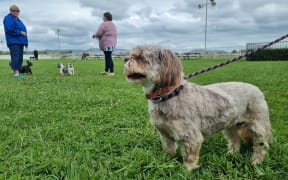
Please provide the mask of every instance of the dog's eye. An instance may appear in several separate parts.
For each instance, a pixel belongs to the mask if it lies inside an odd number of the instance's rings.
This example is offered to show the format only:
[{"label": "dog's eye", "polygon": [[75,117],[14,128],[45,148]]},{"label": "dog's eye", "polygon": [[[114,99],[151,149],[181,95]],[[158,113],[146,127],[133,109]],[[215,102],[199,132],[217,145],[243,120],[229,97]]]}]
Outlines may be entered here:
[{"label": "dog's eye", "polygon": [[124,60],[125,64],[128,60],[129,61],[130,58],[129,57],[125,57]]}]

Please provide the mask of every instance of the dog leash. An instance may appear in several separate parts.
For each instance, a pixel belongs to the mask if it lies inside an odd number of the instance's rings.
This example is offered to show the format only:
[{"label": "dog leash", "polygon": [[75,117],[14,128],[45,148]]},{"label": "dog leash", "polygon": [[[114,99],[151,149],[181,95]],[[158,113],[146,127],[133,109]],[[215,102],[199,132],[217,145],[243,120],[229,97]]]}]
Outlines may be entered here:
[{"label": "dog leash", "polygon": [[271,46],[276,43],[281,41],[288,37],[288,34],[286,34],[279,38],[258,48],[257,48],[254,50],[246,52],[244,55],[241,55],[235,58],[233,58],[227,61],[214,65],[209,67],[192,73],[186,76],[184,76],[185,81],[186,80],[190,78],[215,69],[231,63],[239,60],[245,57],[247,57],[258,52],[260,52],[259,51]]}]

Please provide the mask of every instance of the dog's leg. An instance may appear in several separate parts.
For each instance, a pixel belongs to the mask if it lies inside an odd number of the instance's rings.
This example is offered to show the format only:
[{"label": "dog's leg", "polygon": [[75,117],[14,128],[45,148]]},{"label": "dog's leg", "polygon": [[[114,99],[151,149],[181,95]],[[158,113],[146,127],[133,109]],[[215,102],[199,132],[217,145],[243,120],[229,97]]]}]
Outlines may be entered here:
[{"label": "dog's leg", "polygon": [[264,159],[266,152],[266,150],[269,146],[269,144],[272,140],[271,125],[270,127],[269,116],[268,107],[264,99],[262,100],[257,99],[259,100],[253,102],[249,104],[248,110],[246,113],[246,117],[248,117],[249,121],[247,125],[247,128],[251,137],[253,146],[253,154],[251,160],[253,165],[261,163]]},{"label": "dog's leg", "polygon": [[257,122],[257,120],[253,120],[255,121],[249,126],[248,127],[253,137],[253,154],[251,160],[253,165],[261,163],[264,159],[266,153],[266,149],[269,147],[268,143],[269,141],[265,136],[267,130],[266,129],[261,123]]},{"label": "dog's leg", "polygon": [[237,128],[228,128],[230,129],[225,129],[223,132],[224,135],[228,142],[228,154],[232,154],[238,152],[239,152],[240,148],[241,139],[238,134],[237,132]]},{"label": "dog's leg", "polygon": [[192,136],[185,136],[182,142],[182,154],[184,163],[188,170],[190,171],[199,167],[198,163],[201,146],[204,139],[201,133],[199,132],[193,132],[192,134],[196,135],[196,137],[192,138]]},{"label": "dog's leg", "polygon": [[176,155],[177,145],[175,141],[170,137],[169,136],[167,133],[164,133],[166,132],[160,129],[158,129],[158,131],[160,135],[160,137],[162,144],[164,150],[171,155],[174,156]]}]

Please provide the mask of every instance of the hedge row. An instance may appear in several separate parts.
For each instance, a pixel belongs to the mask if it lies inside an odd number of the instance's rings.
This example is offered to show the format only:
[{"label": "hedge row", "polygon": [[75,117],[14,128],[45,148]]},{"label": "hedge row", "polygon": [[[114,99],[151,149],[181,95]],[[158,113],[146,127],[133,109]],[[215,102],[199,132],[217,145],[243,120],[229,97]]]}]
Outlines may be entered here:
[{"label": "hedge row", "polygon": [[246,60],[251,61],[255,61],[272,60],[288,60],[288,48],[284,48],[280,49],[265,49],[260,51],[255,54],[251,55],[246,58]]}]

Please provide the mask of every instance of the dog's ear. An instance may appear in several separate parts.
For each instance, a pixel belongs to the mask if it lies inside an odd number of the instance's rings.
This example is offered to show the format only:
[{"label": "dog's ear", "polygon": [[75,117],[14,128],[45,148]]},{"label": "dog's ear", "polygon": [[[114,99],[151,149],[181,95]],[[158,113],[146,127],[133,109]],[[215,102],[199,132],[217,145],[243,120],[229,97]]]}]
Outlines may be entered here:
[{"label": "dog's ear", "polygon": [[159,51],[159,55],[160,65],[161,66],[159,75],[160,80],[158,84],[159,84],[160,87],[173,86],[177,86],[181,84],[183,77],[182,67],[181,63],[177,57],[171,50],[167,49],[162,49]]}]

